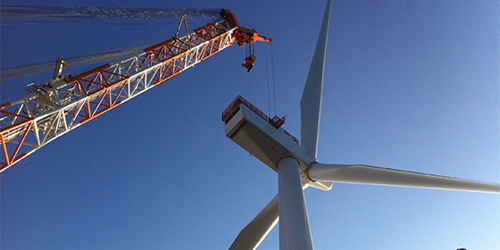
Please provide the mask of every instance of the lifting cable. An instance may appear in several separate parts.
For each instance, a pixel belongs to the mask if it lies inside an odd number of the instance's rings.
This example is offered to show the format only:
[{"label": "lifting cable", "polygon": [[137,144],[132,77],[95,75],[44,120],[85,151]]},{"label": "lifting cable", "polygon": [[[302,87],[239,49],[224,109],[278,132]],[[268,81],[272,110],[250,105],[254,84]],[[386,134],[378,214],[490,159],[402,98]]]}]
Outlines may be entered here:
[{"label": "lifting cable", "polygon": [[272,43],[270,43],[271,49],[271,56],[272,74],[272,79],[273,85],[272,83],[273,89],[273,95],[274,107],[274,111],[275,115],[277,114],[276,99],[275,82],[274,64],[274,59],[273,48]]},{"label": "lifting cable", "polygon": [[[265,50],[266,60],[266,75],[267,83],[268,97],[268,101],[269,115],[272,117],[276,115],[277,114],[276,107],[276,98],[275,83],[274,64],[273,53],[273,49],[272,42],[268,44],[271,48],[271,69],[272,79],[270,84],[269,76],[269,72],[267,48],[267,46]],[[273,105],[274,113],[271,113],[271,103],[273,103]]]}]

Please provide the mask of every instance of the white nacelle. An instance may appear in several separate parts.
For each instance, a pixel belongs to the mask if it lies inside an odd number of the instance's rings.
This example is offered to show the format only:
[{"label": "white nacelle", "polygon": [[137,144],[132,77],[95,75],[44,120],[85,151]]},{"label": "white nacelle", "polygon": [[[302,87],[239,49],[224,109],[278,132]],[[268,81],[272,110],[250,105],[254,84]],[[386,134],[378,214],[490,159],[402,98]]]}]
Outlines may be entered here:
[{"label": "white nacelle", "polygon": [[282,128],[276,128],[243,104],[240,104],[238,108],[225,120],[225,130],[226,136],[239,145],[272,169],[277,172],[278,161],[285,157],[292,157],[299,161],[301,171],[305,170],[314,160],[309,157],[304,149],[299,144],[298,140]]}]

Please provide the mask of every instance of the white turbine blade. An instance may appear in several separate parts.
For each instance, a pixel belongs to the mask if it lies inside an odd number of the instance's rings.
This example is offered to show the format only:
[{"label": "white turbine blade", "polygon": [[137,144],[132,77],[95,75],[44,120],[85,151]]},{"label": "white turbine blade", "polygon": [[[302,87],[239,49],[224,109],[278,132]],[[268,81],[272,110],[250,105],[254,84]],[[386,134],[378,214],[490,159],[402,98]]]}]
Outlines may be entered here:
[{"label": "white turbine blade", "polygon": [[229,249],[230,250],[251,250],[256,249],[268,234],[274,227],[279,219],[278,194],[239,234]]},{"label": "white turbine blade", "polygon": [[414,172],[392,169],[363,165],[345,165],[327,164],[313,163],[308,170],[308,175],[311,180],[363,184],[382,185],[393,186],[421,188],[442,189],[494,193],[500,193],[500,184],[478,181],[450,177]]},{"label": "white turbine blade", "polygon": [[324,69],[329,22],[330,18],[331,0],[329,0],[324,15],[320,32],[313,57],[300,104],[301,106],[301,146],[305,149],[309,156],[316,160],[318,143],[321,103],[323,83]]}]

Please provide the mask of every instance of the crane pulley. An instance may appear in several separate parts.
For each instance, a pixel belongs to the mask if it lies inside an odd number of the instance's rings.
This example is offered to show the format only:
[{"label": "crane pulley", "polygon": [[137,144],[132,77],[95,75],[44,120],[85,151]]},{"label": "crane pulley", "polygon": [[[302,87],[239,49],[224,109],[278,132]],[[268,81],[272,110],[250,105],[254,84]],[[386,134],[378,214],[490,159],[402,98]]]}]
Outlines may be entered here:
[{"label": "crane pulley", "polygon": [[38,85],[32,84],[27,87],[28,93],[21,99],[0,105],[0,143],[3,155],[0,159],[0,173],[48,143],[87,122],[154,87],[159,85],[236,42],[240,46],[258,41],[272,41],[260,35],[254,30],[240,27],[233,13],[224,9],[221,13],[221,19],[197,28],[183,36],[178,36],[151,46],[127,58],[108,63],[75,76],[68,73],[62,74],[62,69],[65,63],[63,59],[58,60],[58,67],[53,78]]},{"label": "crane pulley", "polygon": [[242,67],[246,68],[248,72],[251,72],[255,62],[256,58],[254,52],[254,43],[258,41],[272,42],[272,39],[267,37],[261,36],[253,29],[244,28],[239,26],[239,24],[234,14],[226,9],[222,9],[220,15],[227,20],[230,25],[240,27],[235,33],[234,38],[237,42],[238,46],[242,47],[246,44],[248,46],[247,51],[247,55],[245,59],[245,63],[242,63]]}]

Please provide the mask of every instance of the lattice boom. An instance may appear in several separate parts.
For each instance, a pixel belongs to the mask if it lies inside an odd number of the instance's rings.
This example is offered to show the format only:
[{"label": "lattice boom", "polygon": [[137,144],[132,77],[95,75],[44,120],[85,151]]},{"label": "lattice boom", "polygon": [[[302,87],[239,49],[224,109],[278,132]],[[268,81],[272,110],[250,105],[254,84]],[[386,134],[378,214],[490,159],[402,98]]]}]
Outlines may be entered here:
[{"label": "lattice boom", "polygon": [[0,173],[4,170],[53,140],[140,94],[154,87],[159,85],[214,54],[231,45],[234,41],[233,33],[237,27],[230,27],[225,20],[211,23],[197,29],[185,36],[168,40],[147,48],[141,53],[124,60],[110,64],[106,64],[68,79],[58,79],[35,90],[21,99],[0,106],[0,141],[3,155],[0,159]]}]

